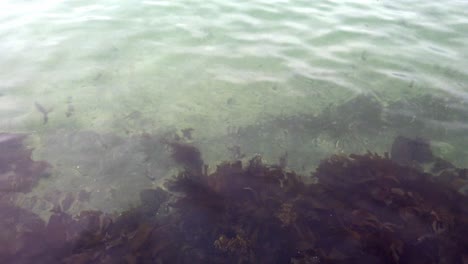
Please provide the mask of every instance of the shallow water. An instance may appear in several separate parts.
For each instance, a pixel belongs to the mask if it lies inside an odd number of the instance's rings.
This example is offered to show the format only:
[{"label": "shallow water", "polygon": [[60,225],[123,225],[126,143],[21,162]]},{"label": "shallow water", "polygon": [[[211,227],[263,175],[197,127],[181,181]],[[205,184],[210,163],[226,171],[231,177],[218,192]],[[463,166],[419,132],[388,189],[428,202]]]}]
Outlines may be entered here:
[{"label": "shallow water", "polygon": [[[287,156],[289,168],[306,173],[314,169],[319,160],[333,153],[360,153],[368,150],[380,153],[387,152],[393,139],[399,134],[431,140],[435,153],[460,166],[468,165],[468,85],[468,2],[464,1],[255,1],[241,2],[222,0],[202,1],[16,1],[5,0],[0,3],[0,132],[28,132],[35,157],[51,162],[54,168],[51,179],[42,181],[35,194],[46,197],[55,192],[64,193],[83,189],[92,192],[90,203],[82,206],[110,211],[123,209],[136,202],[136,195],[143,187],[158,185],[157,179],[174,174],[166,150],[156,142],[149,154],[139,140],[144,132],[159,138],[170,130],[183,137],[182,129],[193,128],[193,134],[185,139],[201,148],[206,163],[215,164],[224,160],[262,155],[267,162],[274,163]],[[382,125],[372,118],[375,109],[372,102],[380,105],[383,116],[401,115]],[[347,102],[352,102],[340,110],[332,110]],[[346,116],[356,109],[357,114]]]},{"label": "shallow water", "polygon": [[[40,116],[34,107],[35,100],[47,108],[53,108],[46,130],[68,127],[121,132],[127,124],[124,118],[137,111],[149,122],[133,129],[153,129],[167,126],[203,128],[209,136],[223,133],[227,125],[246,125],[266,116],[317,111],[329,103],[348,98],[357,93],[370,93],[382,101],[425,93],[444,97],[456,96],[467,100],[468,54],[466,33],[468,29],[467,5],[465,1],[434,2],[418,1],[285,1],[251,1],[244,3],[217,1],[128,1],[121,3],[110,1],[2,1],[0,17],[0,80],[2,129],[28,131],[42,129]],[[66,118],[68,97],[76,110],[72,117]]]}]

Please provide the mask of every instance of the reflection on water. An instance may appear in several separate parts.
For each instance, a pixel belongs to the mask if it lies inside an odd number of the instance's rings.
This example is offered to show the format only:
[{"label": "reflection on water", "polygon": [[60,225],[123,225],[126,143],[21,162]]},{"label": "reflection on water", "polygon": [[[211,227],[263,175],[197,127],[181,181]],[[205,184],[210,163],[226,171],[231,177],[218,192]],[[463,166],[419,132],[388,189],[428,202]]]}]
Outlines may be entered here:
[{"label": "reflection on water", "polygon": [[156,263],[468,263],[467,231],[468,153],[468,77],[465,2],[377,1],[262,1],[236,2],[224,0],[203,1],[152,1],[117,3],[113,1],[5,1],[0,4],[0,201],[0,263]]}]

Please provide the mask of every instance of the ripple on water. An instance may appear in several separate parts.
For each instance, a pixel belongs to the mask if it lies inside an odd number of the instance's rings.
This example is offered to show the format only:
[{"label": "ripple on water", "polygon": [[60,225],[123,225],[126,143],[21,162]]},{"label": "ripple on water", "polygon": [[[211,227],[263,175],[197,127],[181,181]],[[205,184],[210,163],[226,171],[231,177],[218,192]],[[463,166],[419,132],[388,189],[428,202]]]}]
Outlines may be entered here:
[{"label": "ripple on water", "polygon": [[[344,93],[330,93],[330,100],[342,100],[349,92],[380,92],[383,101],[404,92],[417,93],[437,91],[448,92],[457,96],[466,96],[468,76],[468,53],[465,33],[468,28],[468,18],[464,12],[468,7],[465,1],[432,2],[422,1],[311,1],[265,0],[243,1],[211,0],[202,2],[193,0],[169,1],[146,0],[138,3],[118,3],[109,0],[91,1],[32,1],[22,2],[6,0],[1,3],[0,22],[0,50],[9,51],[0,53],[0,79],[7,84],[15,83],[17,92],[31,97],[59,101],[73,94],[77,102],[101,91],[105,91],[108,105],[83,109],[83,115],[99,115],[93,109],[108,112],[115,111],[114,103],[122,98],[147,98],[156,93],[162,98],[175,98],[175,94],[197,87],[201,90],[218,89],[219,81],[227,83],[225,92],[237,85],[254,87],[260,82],[277,82],[291,89],[321,89],[316,87],[334,87]],[[143,94],[135,95],[135,83],[146,83],[152,88],[145,88]],[[252,109],[246,109],[254,120],[259,113]],[[106,78],[97,81],[93,78],[102,72]],[[289,97],[285,94],[276,93],[277,97]],[[204,100],[193,104],[208,105]],[[324,100],[313,97],[309,100]],[[284,100],[284,104],[295,104]],[[274,103],[265,100],[266,105]],[[164,120],[168,118],[155,116]]]}]

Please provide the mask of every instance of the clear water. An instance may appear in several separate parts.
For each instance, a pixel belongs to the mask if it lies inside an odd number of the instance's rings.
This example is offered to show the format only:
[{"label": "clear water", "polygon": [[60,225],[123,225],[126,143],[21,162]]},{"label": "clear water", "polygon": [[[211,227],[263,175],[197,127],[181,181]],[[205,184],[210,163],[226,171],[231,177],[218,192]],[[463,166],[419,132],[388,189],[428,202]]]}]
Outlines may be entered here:
[{"label": "clear water", "polygon": [[[467,98],[468,60],[466,1],[433,2],[421,1],[261,1],[238,2],[229,1],[182,1],[2,1],[0,8],[0,43],[1,117],[3,130],[53,130],[65,127],[77,129],[91,128],[102,131],[121,131],[125,125],[122,119],[135,111],[157,123],[142,127],[150,130],[157,126],[189,126],[211,136],[224,132],[226,125],[247,125],[264,116],[315,111],[328,104],[361,92],[374,94],[384,100],[424,93]],[[46,128],[41,126],[41,119],[34,107],[34,101],[53,109]],[[66,118],[67,100],[70,96],[77,113],[72,118]],[[229,98],[236,102],[232,107],[225,105]]]},{"label": "clear water", "polygon": [[[52,177],[41,182],[33,193],[18,198],[19,203],[34,195],[45,201],[43,206],[33,208],[37,213],[52,206],[47,199],[51,194],[86,190],[93,193],[89,202],[72,209],[95,208],[108,211],[121,210],[137,202],[139,190],[159,184],[158,179],[175,173],[164,155],[155,155],[147,165],[139,137],[144,133],[155,135],[192,128],[193,139],[186,139],[200,148],[207,163],[216,164],[227,159],[260,154],[269,162],[275,162],[287,153],[289,167],[301,172],[311,172],[319,160],[333,153],[386,152],[397,134],[431,139],[436,153],[459,166],[468,164],[468,91],[468,1],[356,1],[253,0],[249,1],[209,0],[147,1],[76,0],[72,1],[45,0],[2,0],[0,7],[0,131],[29,133],[35,158],[48,160],[54,167]],[[362,129],[342,133],[326,130],[330,126],[319,127],[311,132],[298,124],[305,116],[319,116],[330,104],[338,106],[360,95],[380,103],[388,115],[399,109],[391,104],[400,101],[410,102],[427,95],[455,113],[439,117],[437,108],[433,113],[425,113],[434,108],[422,108],[426,100],[422,99],[402,110],[411,123],[415,118],[444,132],[438,133],[393,123],[378,133],[364,133],[368,112],[356,117]],[[41,108],[50,113],[46,123]],[[341,113],[330,116],[340,118]]]}]

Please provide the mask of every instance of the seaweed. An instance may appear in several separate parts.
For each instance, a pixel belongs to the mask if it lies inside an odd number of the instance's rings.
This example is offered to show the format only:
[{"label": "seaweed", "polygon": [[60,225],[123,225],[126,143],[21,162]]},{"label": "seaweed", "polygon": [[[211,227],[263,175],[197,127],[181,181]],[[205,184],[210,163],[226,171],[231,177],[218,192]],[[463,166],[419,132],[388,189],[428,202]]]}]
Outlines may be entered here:
[{"label": "seaweed", "polygon": [[168,142],[168,144],[171,149],[171,156],[174,161],[179,164],[184,166],[187,170],[196,173],[202,173],[204,163],[201,157],[200,151],[195,147],[189,144],[174,141],[172,142]]},{"label": "seaweed", "polygon": [[13,192],[30,192],[40,179],[49,175],[50,165],[44,161],[33,161],[31,157],[32,153],[32,149],[26,148],[23,143],[27,136],[22,134],[18,134],[0,133],[0,195]]},{"label": "seaweed", "polygon": [[0,202],[0,210],[1,214],[0,221],[0,263],[28,263],[27,260],[43,252],[46,248],[42,242],[45,229],[45,222],[33,213],[21,208],[3,203]]},{"label": "seaweed", "polygon": [[[457,191],[457,183],[467,180],[467,170],[444,164],[439,157],[432,155],[427,160],[429,143],[400,137],[396,139],[392,157],[375,153],[343,155],[333,155],[323,160],[313,174],[319,182],[311,183],[309,178],[288,170],[282,165],[266,165],[259,154],[245,163],[235,161],[220,163],[212,173],[204,172],[200,151],[193,146],[181,142],[170,143],[175,161],[184,165],[184,169],[166,181],[164,188],[149,189],[141,192],[141,205],[113,216],[94,211],[86,211],[73,218],[59,208],[54,209],[48,222],[44,223],[32,214],[23,217],[32,221],[27,226],[38,231],[12,230],[10,222],[0,219],[0,225],[8,228],[8,233],[2,233],[17,244],[29,234],[34,234],[31,242],[47,233],[46,243],[32,252],[26,247],[20,247],[14,252],[0,250],[0,260],[10,260],[19,255],[24,259],[38,263],[326,263],[441,264],[445,263],[464,264],[468,256],[468,198]],[[429,172],[420,164],[429,163],[437,164],[437,174]],[[403,163],[394,159],[393,155],[406,155]]]}]

